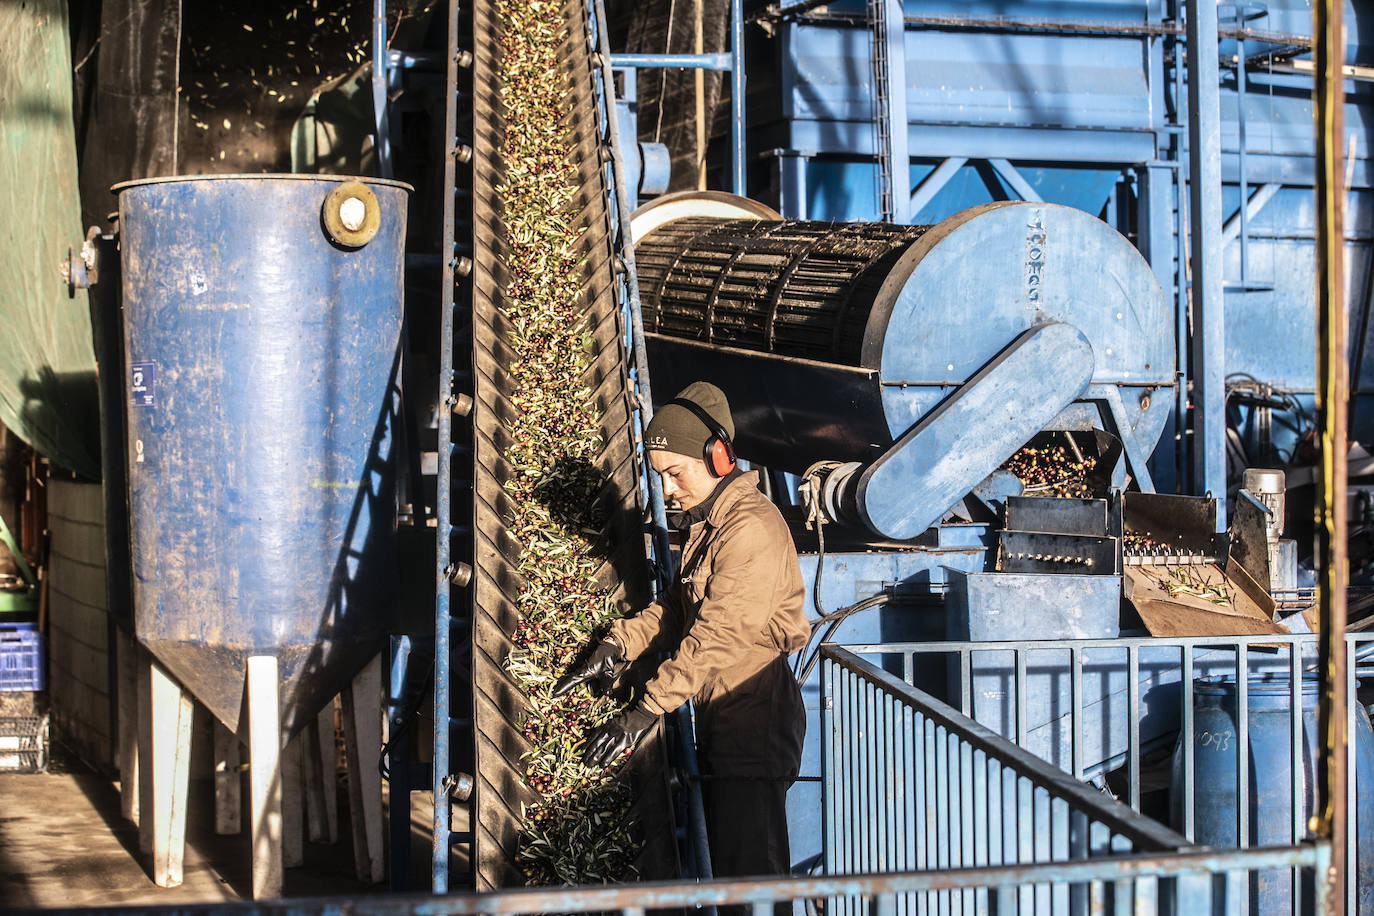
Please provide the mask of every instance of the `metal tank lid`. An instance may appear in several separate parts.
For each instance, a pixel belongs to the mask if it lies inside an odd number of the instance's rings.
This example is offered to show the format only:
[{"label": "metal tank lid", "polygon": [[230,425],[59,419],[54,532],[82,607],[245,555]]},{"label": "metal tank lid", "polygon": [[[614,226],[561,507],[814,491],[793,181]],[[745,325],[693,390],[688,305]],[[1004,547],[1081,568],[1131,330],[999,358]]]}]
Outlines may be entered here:
[{"label": "metal tank lid", "polygon": [[182,182],[201,182],[250,179],[280,181],[322,181],[339,183],[350,181],[355,181],[370,185],[397,187],[409,193],[414,193],[414,186],[398,180],[363,176],[299,173],[235,173],[229,174],[187,175],[165,176],[119,182],[110,187],[111,193],[118,193],[127,189],[141,186]]}]

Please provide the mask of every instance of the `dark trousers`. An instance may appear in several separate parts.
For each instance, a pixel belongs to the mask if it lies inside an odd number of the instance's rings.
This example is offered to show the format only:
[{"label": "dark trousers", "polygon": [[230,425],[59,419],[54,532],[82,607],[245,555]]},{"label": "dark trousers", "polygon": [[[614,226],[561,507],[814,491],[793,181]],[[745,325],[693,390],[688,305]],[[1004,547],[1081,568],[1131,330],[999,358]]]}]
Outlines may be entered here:
[{"label": "dark trousers", "polygon": [[[741,876],[787,876],[790,872],[791,863],[785,805],[789,780],[784,779],[707,777],[702,784],[706,821],[714,878]],[[744,916],[751,909],[744,906],[725,906],[718,909],[720,916]],[[793,910],[790,903],[774,905],[775,916],[789,916]]]}]

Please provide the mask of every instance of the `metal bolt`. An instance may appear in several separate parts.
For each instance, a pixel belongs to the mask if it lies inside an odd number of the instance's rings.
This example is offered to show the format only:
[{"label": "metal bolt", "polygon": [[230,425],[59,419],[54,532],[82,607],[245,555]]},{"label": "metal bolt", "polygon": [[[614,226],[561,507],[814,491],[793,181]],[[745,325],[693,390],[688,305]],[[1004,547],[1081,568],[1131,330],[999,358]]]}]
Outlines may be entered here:
[{"label": "metal bolt", "polygon": [[358,232],[363,225],[366,217],[366,206],[363,201],[355,197],[349,197],[342,202],[339,211],[340,220],[344,227],[351,232]]},{"label": "metal bolt", "polygon": [[464,393],[459,393],[450,397],[449,402],[450,407],[454,415],[461,417],[466,417],[472,410],[474,403],[472,397]]},{"label": "metal bolt", "polygon": [[450,563],[445,569],[445,573],[450,582],[460,588],[466,587],[471,582],[473,575],[473,568],[468,564],[464,562]]}]

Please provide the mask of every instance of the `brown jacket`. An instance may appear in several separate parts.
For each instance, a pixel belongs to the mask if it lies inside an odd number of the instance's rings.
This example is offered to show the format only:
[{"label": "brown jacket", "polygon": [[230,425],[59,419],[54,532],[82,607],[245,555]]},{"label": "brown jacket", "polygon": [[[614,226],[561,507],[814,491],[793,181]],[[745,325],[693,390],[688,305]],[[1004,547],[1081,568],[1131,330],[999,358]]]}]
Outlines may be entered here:
[{"label": "brown jacket", "polygon": [[669,713],[690,698],[697,702],[697,732],[706,768],[718,775],[796,776],[805,724],[800,694],[785,657],[805,645],[810,630],[803,609],[804,591],[795,548],[787,527],[776,507],[757,490],[757,474],[751,471],[727,483],[703,521],[692,525],[683,547],[680,579],[657,600],[634,617],[614,622],[610,633],[631,661],[650,649],[673,653],[646,685],[645,705],[654,712]]}]

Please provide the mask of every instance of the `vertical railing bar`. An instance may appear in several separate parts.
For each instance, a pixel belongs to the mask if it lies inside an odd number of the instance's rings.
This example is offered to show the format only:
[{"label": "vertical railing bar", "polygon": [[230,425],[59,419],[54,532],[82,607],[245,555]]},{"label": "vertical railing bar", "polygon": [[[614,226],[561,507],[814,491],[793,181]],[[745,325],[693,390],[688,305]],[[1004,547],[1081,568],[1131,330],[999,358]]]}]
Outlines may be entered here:
[{"label": "vertical railing bar", "polygon": [[1025,747],[1027,734],[1026,710],[1027,704],[1025,695],[1026,673],[1026,664],[1025,649],[1018,647],[1013,650],[1015,661],[1016,733],[1016,742],[1018,746]]},{"label": "vertical railing bar", "polygon": [[832,739],[835,743],[833,754],[837,779],[832,808],[834,815],[834,850],[832,857],[832,874],[844,874],[849,872],[849,864],[847,860],[848,836],[848,813],[853,807],[853,775],[849,765],[850,744],[849,740],[850,724],[848,720],[846,683],[847,671],[836,662],[833,675],[835,696],[833,713],[835,726]]},{"label": "vertical railing bar", "polygon": [[[859,749],[857,737],[858,727],[854,704],[855,676],[846,669],[843,677],[844,695],[844,713],[846,724],[843,737],[846,749],[846,767],[849,779],[846,794],[846,807],[842,814],[845,819],[845,859],[844,863],[845,873],[859,872],[857,829],[855,819],[862,806],[860,783],[861,775],[858,760]],[[845,909],[852,911],[852,905],[846,898]]]},{"label": "vertical railing bar", "polygon": [[[988,848],[989,824],[988,795],[988,756],[983,750],[974,750],[971,759],[971,774],[973,782],[973,829],[972,866],[977,867],[986,867],[989,863]],[[986,912],[986,890],[974,894],[970,903],[975,913]]]},{"label": "vertical railing bar", "polygon": [[[934,825],[932,819],[934,815],[934,782],[934,763],[930,749],[930,719],[921,714],[921,746],[918,757],[922,764],[915,781],[918,794],[918,807],[916,811],[917,830],[921,833],[916,844],[916,868],[934,868]],[[923,916],[930,912],[932,900],[929,893],[922,893],[918,911]]]},{"label": "vertical railing bar", "polygon": [[864,819],[863,868],[866,873],[879,869],[877,854],[879,825],[878,809],[881,804],[881,793],[876,755],[878,744],[878,737],[875,725],[876,687],[869,681],[863,678],[860,682],[861,709],[864,738],[861,742],[861,751],[864,759],[863,782],[866,789],[866,803],[860,814]]},{"label": "vertical railing bar", "polygon": [[[935,753],[937,804],[936,862],[939,869],[951,868],[951,822],[954,816],[951,794],[948,754],[950,735],[945,727],[937,724],[935,729],[936,739]],[[949,892],[943,891],[937,895],[938,911],[942,916],[948,916],[950,909]]]},{"label": "vertical railing bar", "polygon": [[[1020,838],[1019,817],[1019,808],[1017,796],[1018,781],[1015,773],[1009,768],[999,764],[1000,803],[1003,823],[1000,864],[1009,865],[1018,863],[1018,846]],[[1013,912],[1020,894],[1015,888],[1004,888],[998,893],[998,912]]]},{"label": "vertical railing bar", "polygon": [[882,872],[885,868],[884,842],[885,838],[885,797],[886,789],[881,755],[883,751],[881,713],[885,691],[881,691],[871,682],[865,681],[866,712],[868,731],[870,804],[869,833],[869,870]]},{"label": "vertical railing bar", "polygon": [[908,684],[914,686],[914,662],[915,650],[908,649],[902,653],[903,663],[903,680]]},{"label": "vertical railing bar", "polygon": [[1194,842],[1196,833],[1195,816],[1195,785],[1194,686],[1193,645],[1186,642],[1180,649],[1180,659],[1182,692],[1182,736],[1181,743],[1183,763],[1183,833],[1188,842]]},{"label": "vertical railing bar", "polygon": [[1129,803],[1132,810],[1139,812],[1141,799],[1140,777],[1140,744],[1139,721],[1140,717],[1139,672],[1139,647],[1133,644],[1128,647],[1128,710],[1127,714],[1128,742]]},{"label": "vertical railing bar", "polygon": [[894,846],[899,795],[896,785],[896,732],[893,711],[896,701],[892,695],[884,691],[882,695],[881,710],[883,741],[883,772],[884,776],[883,793],[884,802],[880,826],[881,839],[879,871],[897,871],[900,867],[897,863]]},{"label": "vertical railing bar", "polygon": [[840,743],[835,738],[836,729],[834,711],[834,678],[837,667],[823,652],[820,663],[821,672],[820,683],[822,693],[820,714],[822,749],[821,759],[822,773],[822,861],[826,874],[835,874],[836,863],[834,857],[836,839],[835,832],[835,752]]},{"label": "vertical railing bar", "polygon": [[[1290,783],[1290,838],[1293,843],[1299,842],[1305,834],[1304,815],[1304,802],[1303,731],[1302,673],[1299,646],[1296,641],[1289,644],[1290,709],[1289,713],[1290,741],[1289,753]],[[1293,868],[1290,875],[1292,900],[1299,900],[1302,892],[1302,869]]]},{"label": "vertical railing bar", "polygon": [[1237,832],[1239,848],[1249,848],[1250,819],[1249,814],[1250,783],[1249,778],[1250,758],[1248,710],[1249,702],[1248,645],[1239,642],[1236,647],[1237,719],[1236,777],[1237,781]]},{"label": "vertical railing bar", "polygon": [[[961,811],[968,812],[970,816],[961,817],[963,824],[961,831],[963,850],[961,861],[961,867],[973,867],[976,863],[977,793],[975,784],[974,763],[974,748],[970,743],[960,741]],[[963,906],[967,912],[973,912],[974,893],[972,889],[966,889],[963,894]]]},{"label": "vertical railing bar", "polygon": [[[867,872],[876,870],[875,839],[877,831],[876,810],[879,804],[876,765],[876,737],[873,727],[873,685],[867,680],[860,678],[858,684],[860,735],[860,750],[862,763],[861,780],[865,795],[863,805],[857,813],[862,825],[860,837],[860,870]],[[867,907],[863,899],[855,899],[855,905],[862,912]]]},{"label": "vertical railing bar", "polygon": [[[1051,794],[1049,801],[1050,826],[1049,861],[1056,862],[1066,861],[1070,858],[1071,820],[1071,808],[1067,800],[1056,798]],[[1068,907],[1070,886],[1063,882],[1056,882],[1050,889],[1050,904],[1052,913],[1065,913]]]},{"label": "vertical railing bar", "polygon": [[850,724],[845,740],[851,745],[850,764],[855,795],[854,803],[848,812],[849,860],[847,864],[851,873],[864,871],[864,854],[861,828],[856,821],[866,809],[866,794],[864,790],[864,777],[863,742],[860,736],[861,708],[858,690],[859,679],[851,672],[847,672],[847,714]]},{"label": "vertical railing bar", "polygon": [[[915,760],[911,745],[911,706],[904,702],[897,706],[897,756],[894,762],[897,783],[896,858],[892,866],[902,872],[915,867],[911,859],[911,765]],[[911,916],[911,894],[905,894],[893,899],[901,916]]]},{"label": "vertical railing bar", "polygon": [[[1070,813],[1068,858],[1072,861],[1084,860],[1088,858],[1088,845],[1087,841],[1088,821],[1086,812],[1074,810]],[[1071,886],[1069,897],[1069,911],[1072,916],[1086,916],[1088,911],[1091,882],[1080,882]]]},{"label": "vertical railing bar", "polygon": [[960,650],[961,680],[960,708],[963,715],[973,718],[973,711],[972,671],[971,658],[972,649],[965,647]]},{"label": "vertical railing bar", "polygon": [[1079,648],[1074,646],[1070,648],[1071,723],[1071,769],[1075,778],[1081,780],[1083,776],[1081,747],[1082,741],[1082,656]]},{"label": "vertical railing bar", "polygon": [[1346,658],[1344,683],[1338,686],[1345,691],[1343,705],[1345,712],[1346,762],[1345,811],[1348,822],[1345,832],[1346,849],[1344,874],[1346,879],[1345,900],[1347,912],[1359,901],[1355,879],[1361,870],[1357,856],[1356,841],[1359,836],[1359,807],[1356,801],[1355,793],[1359,776],[1355,756],[1358,733],[1355,729],[1355,708],[1358,701],[1354,687],[1356,667],[1353,638],[1346,638],[1344,645]]},{"label": "vertical railing bar", "polygon": [[[1034,860],[1033,832],[1034,828],[1034,808],[1033,785],[1027,778],[1016,775],[1017,826],[1018,830],[1017,864],[1031,864]],[[1034,897],[1029,887],[1024,885],[1019,888],[1020,906],[1023,911],[1034,906]]]}]

